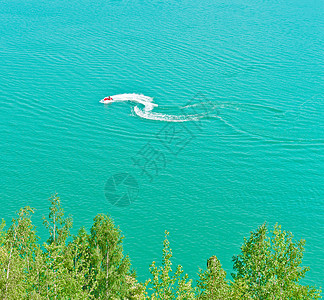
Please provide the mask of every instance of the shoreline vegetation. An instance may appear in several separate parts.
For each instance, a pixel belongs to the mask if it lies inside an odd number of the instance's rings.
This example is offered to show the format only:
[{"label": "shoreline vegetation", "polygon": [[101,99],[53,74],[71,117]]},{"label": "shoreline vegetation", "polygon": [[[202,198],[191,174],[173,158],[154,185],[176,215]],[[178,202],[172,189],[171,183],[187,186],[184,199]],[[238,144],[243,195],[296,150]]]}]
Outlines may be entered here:
[{"label": "shoreline vegetation", "polygon": [[302,266],[302,262],[305,240],[294,241],[291,233],[283,230],[277,224],[269,233],[266,224],[261,225],[255,232],[251,232],[249,237],[244,239],[240,254],[233,257],[233,267],[232,280],[228,280],[219,260],[214,256],[208,259],[206,268],[199,270],[197,282],[193,282],[183,270],[182,266],[172,267],[172,252],[168,239],[169,232],[165,232],[165,239],[163,243],[162,263],[153,262],[150,267],[151,278],[143,283],[138,282],[135,271],[131,267],[130,257],[124,255],[122,245],[123,237],[121,232],[110,217],[104,214],[97,214],[89,233],[82,227],[74,237],[69,233],[73,223],[71,216],[66,217],[59,198],[56,193],[50,199],[49,214],[47,218],[43,217],[43,222],[49,233],[49,239],[41,245],[31,220],[34,210],[29,207],[21,208],[7,229],[3,219],[0,228],[0,299],[7,299],[164,299],[197,299],[201,300],[218,299],[222,300],[243,299],[321,299],[321,289],[299,283],[309,269]]}]

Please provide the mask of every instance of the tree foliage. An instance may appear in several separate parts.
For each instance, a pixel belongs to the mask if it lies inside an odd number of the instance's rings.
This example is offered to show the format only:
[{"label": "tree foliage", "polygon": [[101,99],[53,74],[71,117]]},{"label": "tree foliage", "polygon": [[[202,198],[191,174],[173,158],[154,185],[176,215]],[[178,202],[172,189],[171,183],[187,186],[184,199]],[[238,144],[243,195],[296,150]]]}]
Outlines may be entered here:
[{"label": "tree foliage", "polygon": [[197,285],[199,290],[198,299],[203,300],[213,299],[217,299],[222,300],[231,299],[231,294],[230,287],[226,279],[226,272],[223,270],[219,260],[218,260],[216,256],[212,256],[207,263],[207,269],[204,271],[200,270],[199,275],[199,279]]},{"label": "tree foliage", "polygon": [[171,260],[172,256],[172,252],[168,238],[169,233],[165,230],[165,239],[163,245],[162,266],[157,267],[155,262],[153,262],[150,268],[150,272],[152,275],[152,286],[150,289],[152,292],[150,299],[160,299],[164,300],[173,299],[195,299],[194,294],[194,290],[191,284],[191,280],[188,280],[188,275],[183,273],[183,269],[181,265],[178,266],[173,274],[172,269],[172,264]]},{"label": "tree foliage", "polygon": [[293,241],[293,236],[290,232],[282,231],[280,226],[276,224],[270,236],[267,236],[267,227],[264,223],[256,232],[251,232],[250,239],[244,239],[244,243],[241,249],[241,254],[233,257],[234,269],[236,273],[232,274],[234,280],[233,285],[238,297],[242,299],[319,299],[319,293],[315,288],[305,285],[300,285],[299,280],[305,277],[305,275],[309,268],[301,266],[304,250],[305,240],[301,240],[296,242]]},{"label": "tree foliage", "polygon": [[48,218],[43,217],[43,222],[48,231],[48,240],[41,246],[31,219],[35,209],[28,207],[20,209],[8,228],[3,219],[0,225],[0,299],[139,299],[163,300],[176,299],[222,300],[249,299],[319,299],[321,291],[311,286],[300,283],[310,268],[302,266],[305,240],[294,241],[291,233],[282,230],[280,225],[275,225],[269,236],[265,223],[246,238],[241,248],[241,253],[233,257],[233,269],[232,280],[226,279],[226,274],[216,256],[212,256],[207,262],[207,269],[199,271],[196,287],[180,265],[173,269],[172,264],[172,252],[168,238],[169,234],[166,230],[163,244],[162,261],[160,266],[154,261],[150,268],[151,278],[143,284],[138,282],[135,272],[131,268],[130,257],[123,255],[123,237],[120,230],[109,216],[102,214],[97,215],[89,232],[82,227],[75,236],[71,236],[72,220],[70,216],[66,217],[59,198],[56,194],[51,197]]}]

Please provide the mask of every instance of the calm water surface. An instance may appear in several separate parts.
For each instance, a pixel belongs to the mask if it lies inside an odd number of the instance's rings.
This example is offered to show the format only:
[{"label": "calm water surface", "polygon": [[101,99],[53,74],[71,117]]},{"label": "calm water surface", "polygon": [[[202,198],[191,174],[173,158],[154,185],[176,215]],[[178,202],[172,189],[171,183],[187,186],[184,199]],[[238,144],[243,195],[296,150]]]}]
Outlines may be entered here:
[{"label": "calm water surface", "polygon": [[[41,216],[47,214],[50,194],[58,192],[67,213],[73,214],[75,230],[83,225],[89,228],[95,215],[104,212],[112,216],[125,235],[125,251],[129,254],[141,280],[147,279],[149,263],[160,259],[164,229],[168,230],[175,258],[193,278],[211,255],[217,255],[228,274],[232,269],[231,255],[237,254],[245,236],[264,222],[272,226],[277,222],[300,238],[305,238],[307,242],[304,264],[311,267],[306,282],[323,286],[324,278],[324,190],[323,185],[324,47],[324,2],[319,0],[276,1],[258,0],[203,1],[108,1],[36,1],[0,0],[0,128],[1,136],[0,165],[1,217],[9,221],[20,207],[29,205],[37,209],[34,220],[43,239],[46,235],[41,223]],[[143,119],[134,114],[132,103],[116,103],[106,106],[97,102],[105,96],[123,93],[140,93],[152,97],[163,114],[182,114],[182,107],[198,103],[213,103],[214,113],[197,122],[173,123]],[[131,174],[139,186],[138,194],[135,199],[136,188],[131,188],[131,205],[124,207],[115,206],[105,198],[105,185],[108,177],[124,172]],[[126,192],[127,187],[118,185],[118,194]]]}]

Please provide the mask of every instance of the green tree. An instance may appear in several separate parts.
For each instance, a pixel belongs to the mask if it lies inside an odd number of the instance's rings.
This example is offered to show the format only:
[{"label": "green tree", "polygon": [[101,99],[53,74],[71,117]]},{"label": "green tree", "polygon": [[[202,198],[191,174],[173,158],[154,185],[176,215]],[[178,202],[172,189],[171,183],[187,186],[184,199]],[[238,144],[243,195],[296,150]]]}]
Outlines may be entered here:
[{"label": "green tree", "polygon": [[123,237],[118,227],[115,226],[112,219],[106,215],[100,214],[94,218],[94,223],[90,231],[89,241],[90,253],[90,268],[89,277],[92,278],[90,285],[92,289],[92,293],[96,299],[129,299],[144,298],[144,289],[142,285],[138,284],[135,277],[135,273],[131,272],[130,267],[130,260],[128,256],[124,256],[122,244]]},{"label": "green tree", "polygon": [[197,298],[203,300],[217,300],[217,299],[221,300],[232,299],[231,296],[230,286],[226,280],[226,273],[223,269],[219,261],[216,256],[212,256],[207,263],[207,270],[204,271],[200,270],[199,275],[199,279],[197,283],[198,293]]},{"label": "green tree", "polygon": [[65,217],[65,214],[61,204],[60,198],[55,194],[50,199],[51,204],[48,219],[43,218],[43,222],[45,226],[49,231],[49,237],[46,243],[43,245],[45,249],[43,256],[44,264],[41,277],[42,283],[42,296],[51,299],[88,299],[88,294],[83,288],[82,282],[83,277],[72,267],[74,259],[73,254],[75,253],[67,246],[67,240],[70,236],[70,230],[72,227],[72,217]]},{"label": "green tree", "polygon": [[91,267],[90,263],[91,263],[89,236],[86,231],[85,228],[81,228],[76,236],[74,236],[73,241],[68,244],[65,255],[65,267],[69,270],[69,274],[74,278],[77,285],[74,289],[81,288],[83,292],[89,298],[93,299],[92,293],[96,286],[96,283],[91,276],[91,272],[90,271]]},{"label": "green tree", "polygon": [[[48,219],[44,218],[44,223],[49,232],[49,237],[42,249],[39,244],[36,230],[31,220],[34,210],[29,207],[22,208],[12,220],[11,226],[6,230],[4,220],[0,225],[0,299],[117,299],[128,300],[161,299],[165,300],[178,299],[218,300],[253,299],[269,300],[274,299],[319,299],[321,291],[311,286],[301,284],[300,279],[304,278],[309,268],[301,266],[303,256],[305,240],[294,241],[291,233],[281,230],[280,225],[275,226],[269,238],[266,225],[260,226],[256,232],[251,232],[250,238],[245,238],[240,254],[233,257],[235,271],[232,282],[226,281],[226,274],[216,256],[209,258],[206,271],[200,270],[196,289],[192,287],[192,283],[180,265],[173,272],[172,267],[172,252],[168,238],[169,233],[165,231],[165,238],[163,245],[162,266],[158,267],[154,261],[149,269],[153,278],[142,285],[137,281],[135,272],[130,269],[131,265],[128,256],[124,256],[122,244],[123,237],[119,228],[115,226],[111,218],[102,214],[97,215],[89,233],[82,227],[75,236],[70,238],[70,230],[72,226],[72,217],[65,217],[59,197],[55,194],[50,198],[51,204]],[[150,297],[146,290],[149,283]]]},{"label": "green tree", "polygon": [[72,227],[73,222],[70,216],[66,218],[63,208],[61,207],[61,203],[60,199],[57,194],[53,194],[49,200],[51,204],[50,209],[49,207],[50,212],[49,213],[48,220],[43,216],[43,222],[45,226],[49,231],[50,236],[47,242],[48,245],[54,244],[57,245],[65,245],[67,239],[70,235],[70,230]]},{"label": "green tree", "polygon": [[241,249],[241,254],[233,257],[234,267],[236,273],[232,274],[234,281],[232,285],[234,293],[233,299],[320,299],[320,291],[307,285],[300,285],[299,280],[304,277],[309,268],[301,266],[303,256],[305,241],[301,240],[297,242],[293,242],[293,236],[290,232],[282,231],[280,225],[275,225],[271,237],[267,237],[267,228],[265,224],[258,228],[257,232],[251,232],[250,239],[244,239],[244,243]]},{"label": "green tree", "polygon": [[34,212],[30,207],[26,207],[19,210],[17,219],[13,217],[12,224],[4,235],[3,229],[4,223],[2,223],[0,236],[1,244],[0,262],[1,268],[0,287],[2,299],[17,299],[23,297],[28,297],[33,292],[35,283],[34,276],[36,273],[38,256],[40,253],[40,249],[37,243],[38,238],[35,232],[35,228],[31,221],[31,217]]},{"label": "green tree", "polygon": [[151,295],[150,299],[154,300],[157,299],[165,300],[174,299],[195,299],[195,293],[187,274],[183,275],[183,270],[181,265],[179,265],[174,273],[172,271],[172,264],[171,260],[172,256],[172,252],[168,238],[169,233],[165,230],[165,239],[163,245],[162,266],[157,267],[154,260],[150,268],[150,272],[152,275],[152,287],[149,289],[153,292]]}]

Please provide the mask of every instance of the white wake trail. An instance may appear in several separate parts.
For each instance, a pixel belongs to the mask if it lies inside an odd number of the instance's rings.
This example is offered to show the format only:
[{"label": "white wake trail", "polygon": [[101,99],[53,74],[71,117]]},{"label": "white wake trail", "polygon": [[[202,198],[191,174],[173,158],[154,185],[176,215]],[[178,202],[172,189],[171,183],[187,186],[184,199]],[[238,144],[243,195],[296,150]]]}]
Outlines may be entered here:
[{"label": "white wake trail", "polygon": [[140,104],[144,107],[135,106],[134,109],[135,114],[140,117],[145,119],[161,121],[172,122],[178,122],[195,121],[201,118],[197,115],[174,115],[159,113],[152,110],[158,106],[151,97],[140,94],[133,93],[131,94],[120,94],[111,96],[101,100],[100,102],[105,104],[109,104],[115,102],[125,102],[129,101],[136,104]]}]

